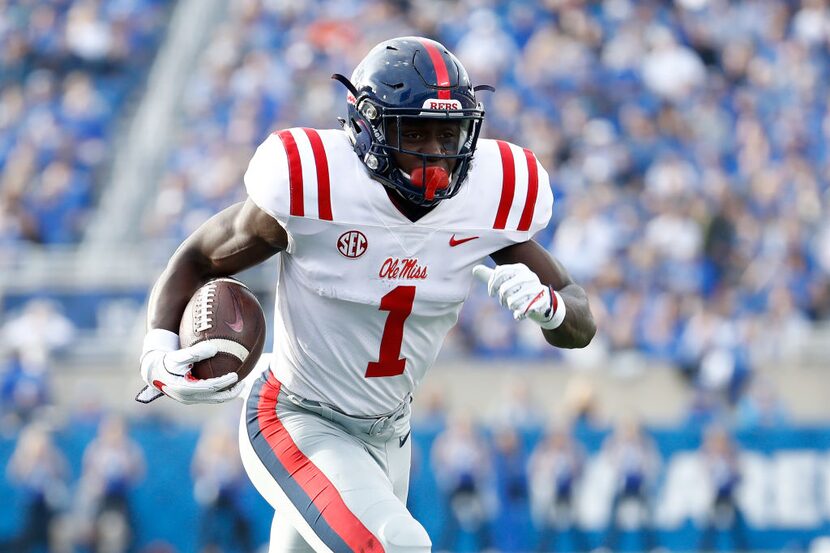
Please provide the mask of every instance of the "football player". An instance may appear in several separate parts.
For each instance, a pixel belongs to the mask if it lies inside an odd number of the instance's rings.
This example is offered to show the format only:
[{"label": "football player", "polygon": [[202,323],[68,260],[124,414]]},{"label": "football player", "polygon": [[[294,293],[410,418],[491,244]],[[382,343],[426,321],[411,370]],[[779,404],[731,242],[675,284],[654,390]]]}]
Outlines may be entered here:
[{"label": "football player", "polygon": [[[549,223],[553,200],[547,173],[531,151],[503,141],[479,139],[484,110],[461,62],[440,43],[416,36],[388,40],[373,48],[349,78],[334,75],[347,89],[348,115],[340,130],[288,129],[273,133],[258,148],[244,177],[249,199],[219,212],[183,242],[152,290],[140,372],[147,385],[137,399],[145,402],[165,394],[183,403],[224,402],[237,396],[242,388],[235,374],[199,381],[188,373],[191,363],[214,355],[217,348],[204,342],[181,350],[176,330],[188,299],[206,280],[235,274],[281,252],[276,288],[275,341],[270,367],[253,385],[240,420],[241,457],[252,482],[275,509],[270,551],[431,551],[430,537],[405,507],[410,463],[410,399],[455,322],[476,276],[515,318],[534,321],[550,345],[568,348],[586,347],[596,331],[585,292],[531,236]],[[489,257],[497,264],[494,270],[481,264]]]}]

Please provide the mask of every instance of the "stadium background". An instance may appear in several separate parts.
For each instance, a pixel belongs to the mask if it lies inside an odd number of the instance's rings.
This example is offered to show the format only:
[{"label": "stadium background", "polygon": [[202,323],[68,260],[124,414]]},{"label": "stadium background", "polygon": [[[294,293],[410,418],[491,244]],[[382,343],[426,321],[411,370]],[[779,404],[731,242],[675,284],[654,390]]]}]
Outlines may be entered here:
[{"label": "stadium background", "polygon": [[[830,414],[827,365],[830,348],[830,233],[828,172],[830,11],[825,0],[526,1],[466,0],[331,1],[249,0],[0,0],[0,453],[0,546],[21,551],[26,537],[50,536],[52,551],[124,551],[199,551],[205,540],[247,532],[222,514],[221,495],[248,520],[252,548],[265,543],[271,515],[234,463],[236,405],[186,408],[162,400],[147,408],[133,404],[146,292],[177,243],[214,212],[244,196],[240,178],[256,145],[272,130],[291,126],[332,127],[344,112],[343,93],[328,75],[351,70],[372,45],[391,36],[418,34],[439,39],[460,57],[475,82],[496,85],[496,94],[485,94],[485,136],[510,140],[533,149],[552,175],[556,203],[551,227],[537,236],[588,290],[600,330],[591,348],[573,353],[547,349],[531,325],[519,325],[476,288],[416,402],[411,506],[440,549],[535,550],[544,534],[539,514],[549,482],[527,460],[548,433],[571,428],[585,465],[575,484],[579,535],[555,543],[559,550],[607,544],[629,551],[649,545],[687,552],[698,548],[825,551],[830,524]],[[704,543],[714,484],[711,458],[718,435],[735,443],[736,495],[743,522]],[[613,438],[642,423],[647,437],[633,448],[642,454],[645,507],[616,511],[620,461]],[[271,310],[273,265],[267,264],[242,276]],[[460,507],[446,498],[458,474],[475,482],[476,499]],[[453,511],[463,527],[453,538]],[[612,518],[622,527],[612,541]]]}]

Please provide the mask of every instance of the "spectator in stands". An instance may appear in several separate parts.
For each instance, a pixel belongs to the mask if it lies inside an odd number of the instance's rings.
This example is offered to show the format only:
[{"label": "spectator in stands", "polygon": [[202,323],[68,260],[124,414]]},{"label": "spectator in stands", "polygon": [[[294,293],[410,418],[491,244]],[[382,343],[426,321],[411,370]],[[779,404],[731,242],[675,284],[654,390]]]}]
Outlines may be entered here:
[{"label": "spectator in stands", "polygon": [[22,517],[24,526],[10,542],[0,543],[0,553],[10,553],[49,552],[58,550],[54,535],[58,514],[68,501],[68,467],[65,457],[53,442],[51,432],[40,423],[32,423],[23,429],[6,469],[7,478],[16,486],[22,489],[26,496],[26,506]]},{"label": "spectator in stands", "polygon": [[499,551],[524,553],[531,549],[532,528],[530,522],[529,499],[529,491],[527,473],[527,457],[523,440],[518,428],[508,423],[495,427],[494,440],[494,449],[492,458],[498,504],[497,521],[492,530],[494,545]]},{"label": "spectator in stands", "polygon": [[737,401],[752,370],[751,360],[744,337],[745,327],[735,315],[737,298],[733,290],[722,289],[710,302],[698,304],[696,313],[689,319],[682,334],[679,351],[693,384],[709,390],[721,396],[732,405]]},{"label": "spectator in stands", "polygon": [[678,44],[671,31],[665,27],[654,25],[649,31],[647,38],[652,50],[643,58],[642,71],[643,79],[646,86],[658,95],[669,100],[681,101],[689,96],[693,89],[701,85],[705,77],[705,68],[697,53],[693,50]]},{"label": "spectator in stands", "polygon": [[505,397],[494,402],[494,409],[490,416],[490,424],[500,428],[514,428],[520,431],[534,431],[539,429],[544,418],[544,414],[534,398],[530,388],[526,382],[516,379],[505,386]]},{"label": "spectator in stands", "polygon": [[74,324],[62,314],[53,302],[42,299],[35,299],[26,303],[19,314],[11,318],[0,327],[0,398],[2,402],[0,413],[3,423],[13,428],[32,420],[51,400],[50,375],[53,356],[67,346],[75,335]]},{"label": "spectator in stands", "polygon": [[84,215],[89,202],[87,186],[77,170],[64,161],[56,160],[45,167],[41,175],[34,180],[34,192],[28,194],[27,208],[37,222],[37,241],[44,244],[68,244],[77,241],[80,236],[84,220]]},{"label": "spectator in stands", "polygon": [[202,514],[199,532],[199,544],[201,553],[215,553],[225,551],[239,551],[243,553],[252,553],[254,549],[250,526],[243,507],[243,493],[247,480],[240,459],[235,427],[215,420],[204,425],[194,456],[191,467],[194,481],[194,493],[197,501],[202,508]]},{"label": "spectator in stands", "polygon": [[702,287],[704,294],[709,295],[717,284],[724,283],[734,285],[738,283],[742,260],[738,247],[738,225],[741,212],[740,203],[734,192],[724,189],[719,198],[719,206],[714,214],[709,218],[704,233],[703,249],[705,261]]},{"label": "spectator in stands", "polygon": [[686,415],[686,423],[690,429],[697,431],[708,426],[715,421],[722,420],[730,415],[731,411],[729,404],[718,394],[708,389],[700,387],[695,387]]},{"label": "spectator in stands", "polygon": [[52,355],[70,344],[75,334],[75,328],[72,322],[62,314],[54,302],[44,299],[33,299],[25,304],[20,313],[6,322],[0,327],[1,347],[17,350],[26,362],[30,361],[34,363],[44,364],[50,360]]},{"label": "spectator in stands", "polygon": [[88,534],[81,538],[97,553],[125,553],[132,549],[136,535],[134,515],[129,493],[143,480],[145,473],[144,455],[140,447],[129,435],[125,421],[117,416],[111,416],[100,423],[97,436],[87,447],[84,453],[81,478],[79,485],[79,496],[82,503],[82,511],[88,514]]},{"label": "spectator in stands", "polygon": [[568,382],[563,395],[563,402],[566,419],[572,422],[573,429],[577,434],[585,432],[596,432],[603,428],[605,424],[600,413],[600,407],[595,386],[589,379],[581,377],[573,377]]},{"label": "spectator in stands", "polygon": [[700,453],[708,478],[708,483],[711,494],[711,501],[701,534],[698,550],[703,552],[716,550],[716,538],[727,531],[731,539],[730,551],[748,551],[745,536],[745,521],[737,500],[737,489],[741,480],[739,452],[726,429],[717,425],[711,425],[706,431]]},{"label": "spectator in stands", "polygon": [[455,551],[462,531],[473,536],[478,551],[487,550],[491,545],[490,522],[494,511],[493,482],[493,470],[487,445],[470,419],[459,415],[450,422],[446,430],[435,439],[431,454],[433,467],[441,467],[435,473],[437,483],[444,500],[443,526],[435,550]]},{"label": "spectator in stands", "polygon": [[[530,484],[532,513],[539,531],[537,550],[541,552],[566,550],[583,551],[588,550],[584,535],[579,524],[576,497],[585,462],[585,452],[582,446],[572,438],[570,428],[558,426],[554,424],[533,451],[528,464],[528,475]],[[559,549],[565,539],[569,549]]]},{"label": "spectator in stands", "polygon": [[653,442],[634,418],[625,418],[618,423],[613,432],[604,442],[602,453],[609,462],[615,474],[616,488],[610,513],[609,528],[603,544],[614,551],[618,547],[621,530],[636,528],[640,535],[640,546],[646,551],[653,549],[656,545],[652,524],[652,487],[656,480],[659,469],[659,455]]},{"label": "spectator in stands", "polygon": [[742,396],[735,410],[735,418],[737,427],[743,429],[781,428],[789,424],[790,418],[786,408],[769,378],[762,375],[755,375],[747,393]]},{"label": "spectator in stands", "polygon": [[0,424],[4,429],[11,430],[19,428],[35,420],[42,410],[49,402],[51,391],[49,387],[48,369],[46,365],[25,356],[18,349],[12,349],[5,359],[0,360]]},{"label": "spectator in stands", "polygon": [[419,404],[417,409],[415,409],[413,414],[417,421],[417,426],[421,431],[436,434],[446,428],[448,414],[447,409],[445,393],[441,390],[436,388],[431,388],[428,383],[424,388],[423,392],[419,393],[418,400]]}]

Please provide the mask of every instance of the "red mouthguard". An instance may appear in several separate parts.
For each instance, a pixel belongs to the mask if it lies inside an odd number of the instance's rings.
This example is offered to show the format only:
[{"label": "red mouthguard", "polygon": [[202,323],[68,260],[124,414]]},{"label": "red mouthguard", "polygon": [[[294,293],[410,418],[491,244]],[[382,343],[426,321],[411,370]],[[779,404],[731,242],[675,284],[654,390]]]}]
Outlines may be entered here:
[{"label": "red mouthguard", "polygon": [[425,172],[422,166],[413,170],[411,176],[411,182],[415,185],[425,189],[424,195],[425,199],[430,201],[434,199],[436,190],[441,190],[446,189],[449,185],[449,174],[444,168],[435,166],[427,166]]}]

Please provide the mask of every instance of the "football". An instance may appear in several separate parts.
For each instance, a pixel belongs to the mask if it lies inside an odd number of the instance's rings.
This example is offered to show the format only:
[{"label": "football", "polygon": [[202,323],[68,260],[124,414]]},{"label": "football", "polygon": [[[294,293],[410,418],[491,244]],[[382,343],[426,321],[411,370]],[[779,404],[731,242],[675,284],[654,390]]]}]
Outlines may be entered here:
[{"label": "football", "polygon": [[213,357],[195,363],[191,371],[194,378],[205,379],[221,376],[230,372],[237,372],[240,381],[250,373],[262,354],[266,333],[265,313],[255,295],[243,283],[231,278],[221,278],[210,281],[198,289],[187,304],[180,323],[179,334],[181,346],[188,347],[203,341],[210,341],[218,345],[218,353]]}]

